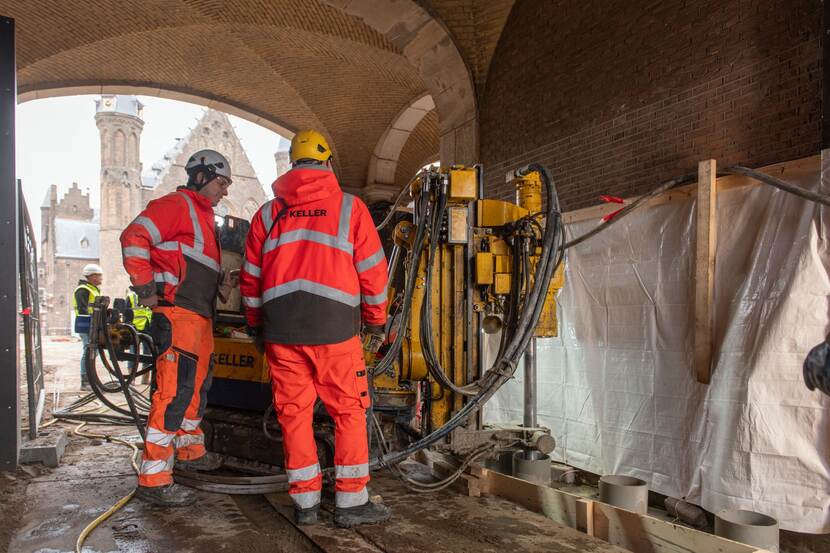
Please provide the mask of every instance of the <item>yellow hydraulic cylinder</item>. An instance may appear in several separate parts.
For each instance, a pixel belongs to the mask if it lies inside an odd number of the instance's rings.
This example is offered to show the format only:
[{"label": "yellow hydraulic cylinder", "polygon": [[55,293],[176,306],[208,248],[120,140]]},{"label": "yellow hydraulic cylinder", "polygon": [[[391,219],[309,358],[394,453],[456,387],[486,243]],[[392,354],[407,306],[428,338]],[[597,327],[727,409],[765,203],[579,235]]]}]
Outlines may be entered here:
[{"label": "yellow hydraulic cylinder", "polygon": [[541,177],[538,171],[534,171],[515,180],[517,204],[532,214],[538,213],[542,211],[542,188]]}]

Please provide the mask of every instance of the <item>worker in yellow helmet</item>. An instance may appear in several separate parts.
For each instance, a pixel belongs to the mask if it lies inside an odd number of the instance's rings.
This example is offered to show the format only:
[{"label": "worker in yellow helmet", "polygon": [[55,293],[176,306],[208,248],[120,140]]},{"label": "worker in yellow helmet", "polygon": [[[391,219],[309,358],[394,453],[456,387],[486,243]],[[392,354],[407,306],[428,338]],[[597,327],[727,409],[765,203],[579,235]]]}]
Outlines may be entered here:
[{"label": "worker in yellow helmet", "polygon": [[260,344],[264,342],[271,378],[275,407],[282,430],[290,497],[294,504],[297,524],[316,524],[320,507],[322,478],[312,426],[315,400],[319,397],[335,422],[335,525],[346,527],[389,520],[391,509],[368,498],[369,460],[366,413],[372,406],[359,334],[375,353],[383,341],[387,316],[387,260],[367,206],[357,197],[343,192],[332,168],[332,153],[324,137],[315,130],[298,131],[291,143],[290,158],[293,167],[273,184],[275,199],[265,204],[253,217],[246,243],[246,256],[240,283],[248,323]]}]

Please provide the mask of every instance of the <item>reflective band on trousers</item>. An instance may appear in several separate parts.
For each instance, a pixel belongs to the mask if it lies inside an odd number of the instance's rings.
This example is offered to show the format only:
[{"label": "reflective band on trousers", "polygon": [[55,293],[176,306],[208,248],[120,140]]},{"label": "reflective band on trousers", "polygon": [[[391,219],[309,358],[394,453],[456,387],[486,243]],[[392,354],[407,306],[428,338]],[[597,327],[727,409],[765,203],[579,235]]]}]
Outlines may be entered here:
[{"label": "reflective band on trousers", "polygon": [[250,274],[255,277],[261,277],[261,269],[257,266],[250,262],[246,260],[243,265],[243,269]]},{"label": "reflective band on trousers", "polygon": [[164,432],[155,428],[147,428],[146,438],[146,442],[165,447],[169,446],[173,441],[175,437],[175,434]]},{"label": "reflective band on trousers", "polygon": [[189,434],[184,435],[176,436],[175,441],[175,448],[181,448],[193,445],[204,445],[204,434],[197,434],[193,435]]},{"label": "reflective band on trousers", "polygon": [[369,467],[367,462],[363,464],[355,465],[335,465],[335,475],[337,479],[346,478],[360,478],[369,476]]},{"label": "reflective band on trousers", "polygon": [[166,283],[173,285],[178,285],[179,280],[176,276],[171,273],[167,272],[161,273],[155,273],[153,274],[155,282],[159,282]]},{"label": "reflective band on trousers", "polygon": [[362,296],[362,301],[369,305],[377,305],[381,304],[387,300],[387,293],[385,289],[384,291],[379,294],[372,296]]},{"label": "reflective band on trousers", "polygon": [[243,304],[247,307],[255,308],[257,307],[261,307],[263,301],[259,298],[243,296],[242,301],[243,299]]},{"label": "reflective band on trousers", "polygon": [[140,467],[140,474],[149,475],[172,471],[174,460],[174,455],[171,454],[167,460],[144,460]]},{"label": "reflective band on trousers", "polygon": [[354,308],[360,304],[360,295],[353,295],[332,287],[303,279],[298,279],[275,286],[264,291],[262,297],[262,302],[267,302],[282,296],[301,291],[327,298],[347,305]]},{"label": "reflective band on trousers", "polygon": [[122,256],[125,258],[132,257],[136,257],[148,260],[150,260],[150,254],[149,250],[139,247],[126,247],[122,249]]},{"label": "reflective band on trousers", "polygon": [[367,489],[364,487],[360,492],[350,492],[336,491],[336,507],[341,508],[348,508],[363,505],[368,502],[369,498]]},{"label": "reflective band on trousers", "polygon": [[385,260],[385,255],[382,246],[381,246],[376,253],[361,261],[356,264],[355,267],[358,273],[364,272],[372,268],[380,263],[384,258]]},{"label": "reflective band on trousers", "polygon": [[[298,229],[281,234],[277,239],[268,237],[263,247],[263,255],[279,246],[298,241],[309,241],[332,247],[343,251],[349,254],[353,254],[353,245],[348,241],[354,196],[350,194],[344,193],[341,205],[337,236],[310,229]],[[263,222],[266,226],[266,233],[271,230],[272,222],[269,204],[268,211],[263,213]],[[268,220],[264,219],[267,212]]]},{"label": "reflective band on trousers", "polygon": [[315,464],[298,469],[286,469],[286,473],[288,478],[289,483],[293,482],[306,481],[313,479],[321,473],[319,463],[315,463]]},{"label": "reflective band on trousers", "polygon": [[183,418],[181,425],[181,429],[187,431],[195,431],[199,426],[201,419],[193,419]]},{"label": "reflective band on trousers", "polygon": [[293,493],[288,493],[296,506],[302,509],[307,509],[315,506],[320,503],[321,493],[320,491],[309,491],[311,492]]}]

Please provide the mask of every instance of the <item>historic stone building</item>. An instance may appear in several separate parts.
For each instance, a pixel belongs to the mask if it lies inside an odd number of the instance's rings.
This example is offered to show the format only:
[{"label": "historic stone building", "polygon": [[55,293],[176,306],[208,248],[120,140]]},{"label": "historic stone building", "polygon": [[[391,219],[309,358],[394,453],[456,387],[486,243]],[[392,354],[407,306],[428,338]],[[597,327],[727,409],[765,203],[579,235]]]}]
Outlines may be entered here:
[{"label": "historic stone building", "polygon": [[[68,193],[58,202],[56,185],[51,186],[42,206],[41,285],[45,292],[45,332],[52,334],[68,334],[71,326],[71,294],[86,263],[99,263],[105,272],[102,293],[114,297],[123,297],[129,285],[129,278],[123,269],[119,235],[148,202],[172,191],[187,181],[184,166],[191,153],[206,148],[214,149],[229,157],[233,174],[233,182],[228,195],[216,209],[217,215],[231,215],[250,219],[266,198],[265,192],[226,114],[208,109],[185,137],[177,140],[173,147],[145,173],[139,156],[141,133],[143,129],[143,105],[135,96],[103,95],[96,103],[95,120],[100,133],[101,162],[100,183],[100,219],[89,205],[89,195],[83,193],[75,183]],[[275,158],[279,175],[287,169],[285,152],[277,151]],[[285,141],[280,141],[280,149],[284,149]]]},{"label": "historic stone building", "polygon": [[76,182],[59,200],[57,185],[50,185],[41,208],[41,234],[42,238],[39,282],[43,304],[44,331],[50,334],[69,334],[71,327],[71,296],[85,264],[99,262],[99,224],[95,211],[91,208],[88,193],[83,193]]}]

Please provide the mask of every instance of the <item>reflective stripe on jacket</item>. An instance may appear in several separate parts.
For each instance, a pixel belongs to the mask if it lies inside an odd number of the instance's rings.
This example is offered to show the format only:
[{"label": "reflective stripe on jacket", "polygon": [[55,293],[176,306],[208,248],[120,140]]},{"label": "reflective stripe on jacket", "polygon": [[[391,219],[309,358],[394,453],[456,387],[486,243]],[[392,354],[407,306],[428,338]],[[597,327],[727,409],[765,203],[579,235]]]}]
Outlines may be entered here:
[{"label": "reflective stripe on jacket", "polygon": [[121,234],[123,262],[134,286],[139,287],[155,282],[158,296],[170,304],[182,307],[205,316],[212,316],[219,281],[221,253],[215,233],[214,212],[209,200],[195,191],[181,188],[174,192],[149,203],[146,209],[139,214]]},{"label": "reflective stripe on jacket", "polygon": [[[96,286],[85,280],[80,280],[72,296],[72,302],[73,310],[76,316],[81,315],[91,315],[93,312],[93,305],[98,295],[100,295],[100,291]],[[88,297],[84,298],[80,298],[78,293],[81,289],[86,292],[81,295],[86,296],[88,291]]]},{"label": "reflective stripe on jacket", "polygon": [[[272,185],[277,199],[267,203],[254,215],[246,245],[246,258],[242,268],[240,284],[248,322],[252,326],[264,326],[265,339],[270,343],[315,345],[339,343],[359,334],[361,320],[368,325],[383,325],[386,320],[387,263],[378,234],[365,203],[353,195],[343,193],[333,172],[325,166],[314,165],[292,169]],[[279,213],[284,209],[283,216],[275,223]]]}]

